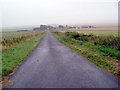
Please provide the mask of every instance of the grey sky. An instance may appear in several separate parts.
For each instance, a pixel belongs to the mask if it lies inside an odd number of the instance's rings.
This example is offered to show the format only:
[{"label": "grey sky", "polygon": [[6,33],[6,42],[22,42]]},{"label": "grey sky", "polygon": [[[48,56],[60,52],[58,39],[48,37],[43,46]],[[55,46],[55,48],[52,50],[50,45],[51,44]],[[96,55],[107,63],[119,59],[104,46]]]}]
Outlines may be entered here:
[{"label": "grey sky", "polygon": [[34,25],[45,24],[117,24],[118,20],[118,1],[120,0],[1,0],[2,10],[2,18],[1,17],[0,19],[2,19],[2,24],[3,27],[16,26]]}]

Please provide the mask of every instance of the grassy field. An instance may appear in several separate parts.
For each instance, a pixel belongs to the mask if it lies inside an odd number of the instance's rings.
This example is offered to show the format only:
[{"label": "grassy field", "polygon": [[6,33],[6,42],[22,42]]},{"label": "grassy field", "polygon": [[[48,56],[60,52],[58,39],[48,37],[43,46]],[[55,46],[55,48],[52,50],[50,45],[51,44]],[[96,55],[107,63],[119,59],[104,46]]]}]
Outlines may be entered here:
[{"label": "grassy field", "polygon": [[[118,67],[120,60],[119,62],[120,58],[120,50],[119,52],[120,40],[119,42],[118,37],[113,35],[113,36],[106,34],[106,32],[101,31],[104,33],[104,36],[99,35],[95,35],[94,30],[93,33],[88,34],[90,33],[88,32],[87,34],[82,32],[82,33],[74,31],[75,32],[68,32],[62,31],[64,32],[56,32],[52,33],[58,38],[58,40],[67,46],[72,49],[79,54],[83,56],[88,60],[92,62],[98,66],[98,67],[102,68],[106,71],[116,76],[117,77],[119,77],[120,73],[119,68],[118,70],[119,66]],[[110,44],[110,45],[108,44],[109,42]],[[97,30],[96,32],[98,32]],[[106,35],[105,37],[105,33]]]},{"label": "grassy field", "polygon": [[15,32],[8,32],[0,33],[1,36],[2,34],[2,39],[17,38],[23,36],[25,36],[33,34],[33,31],[29,31],[21,32],[17,32],[13,31]]},{"label": "grassy field", "polygon": [[[31,32],[26,31],[28,32],[11,32],[9,36],[9,33],[4,34],[7,35],[3,37],[5,38],[2,38],[1,43],[2,47],[4,47],[0,53],[0,54],[2,57],[2,67],[1,66],[0,69],[2,68],[2,73],[1,74],[2,76],[6,76],[13,72],[29,55],[37,46],[38,45],[40,40],[45,34],[45,32],[38,32],[40,31],[33,32],[29,31]],[[9,49],[5,49],[5,47],[7,48]]]},{"label": "grassy field", "polygon": [[116,30],[112,31],[114,30],[103,30],[105,31],[101,30],[76,30],[76,32],[80,33],[89,34],[93,34],[99,36],[110,36],[108,35],[118,36],[118,31]]},{"label": "grassy field", "polygon": [[16,46],[20,44],[20,43],[33,38],[40,34],[42,32],[34,31],[26,31],[24,32],[9,32],[1,33],[2,35],[0,48],[1,47],[3,48],[1,49],[0,50],[1,51],[3,52],[9,50],[11,48]]},{"label": "grassy field", "polygon": [[2,28],[1,32],[14,32],[20,30],[29,30],[29,31],[33,30],[33,27],[29,28],[31,27],[9,27],[7,28]]}]

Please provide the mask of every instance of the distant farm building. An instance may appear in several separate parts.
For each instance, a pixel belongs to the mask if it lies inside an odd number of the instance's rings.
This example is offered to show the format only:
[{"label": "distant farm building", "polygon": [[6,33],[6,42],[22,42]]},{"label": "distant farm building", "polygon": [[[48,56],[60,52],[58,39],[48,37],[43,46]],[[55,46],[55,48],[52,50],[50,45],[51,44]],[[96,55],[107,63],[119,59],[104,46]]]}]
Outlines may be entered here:
[{"label": "distant farm building", "polygon": [[95,28],[97,27],[91,26],[82,26],[79,28]]}]

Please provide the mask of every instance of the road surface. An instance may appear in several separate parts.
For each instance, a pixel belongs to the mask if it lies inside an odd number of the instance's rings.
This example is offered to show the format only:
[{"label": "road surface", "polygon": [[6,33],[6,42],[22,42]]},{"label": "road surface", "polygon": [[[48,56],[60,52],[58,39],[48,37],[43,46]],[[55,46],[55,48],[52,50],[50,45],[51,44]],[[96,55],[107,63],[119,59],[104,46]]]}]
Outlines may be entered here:
[{"label": "road surface", "polygon": [[9,88],[118,88],[118,80],[111,75],[102,70],[90,62],[86,60],[81,56],[80,56],[70,49],[62,44],[49,32],[48,32],[46,36],[42,39],[40,44],[36,49],[29,57],[16,71],[13,76],[9,77],[11,78],[9,79],[13,81],[13,85],[9,86],[6,87]]}]

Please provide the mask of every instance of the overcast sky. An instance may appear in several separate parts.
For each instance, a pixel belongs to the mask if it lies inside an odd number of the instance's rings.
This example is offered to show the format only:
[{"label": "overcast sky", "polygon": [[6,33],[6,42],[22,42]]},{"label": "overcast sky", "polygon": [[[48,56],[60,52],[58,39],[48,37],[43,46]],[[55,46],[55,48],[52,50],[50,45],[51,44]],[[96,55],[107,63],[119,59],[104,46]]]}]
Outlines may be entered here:
[{"label": "overcast sky", "polygon": [[2,13],[0,12],[3,15],[0,15],[0,19],[2,19],[2,25],[3,27],[18,26],[32,25],[49,24],[117,24],[118,20],[118,1],[120,0],[1,0],[2,12]]}]

